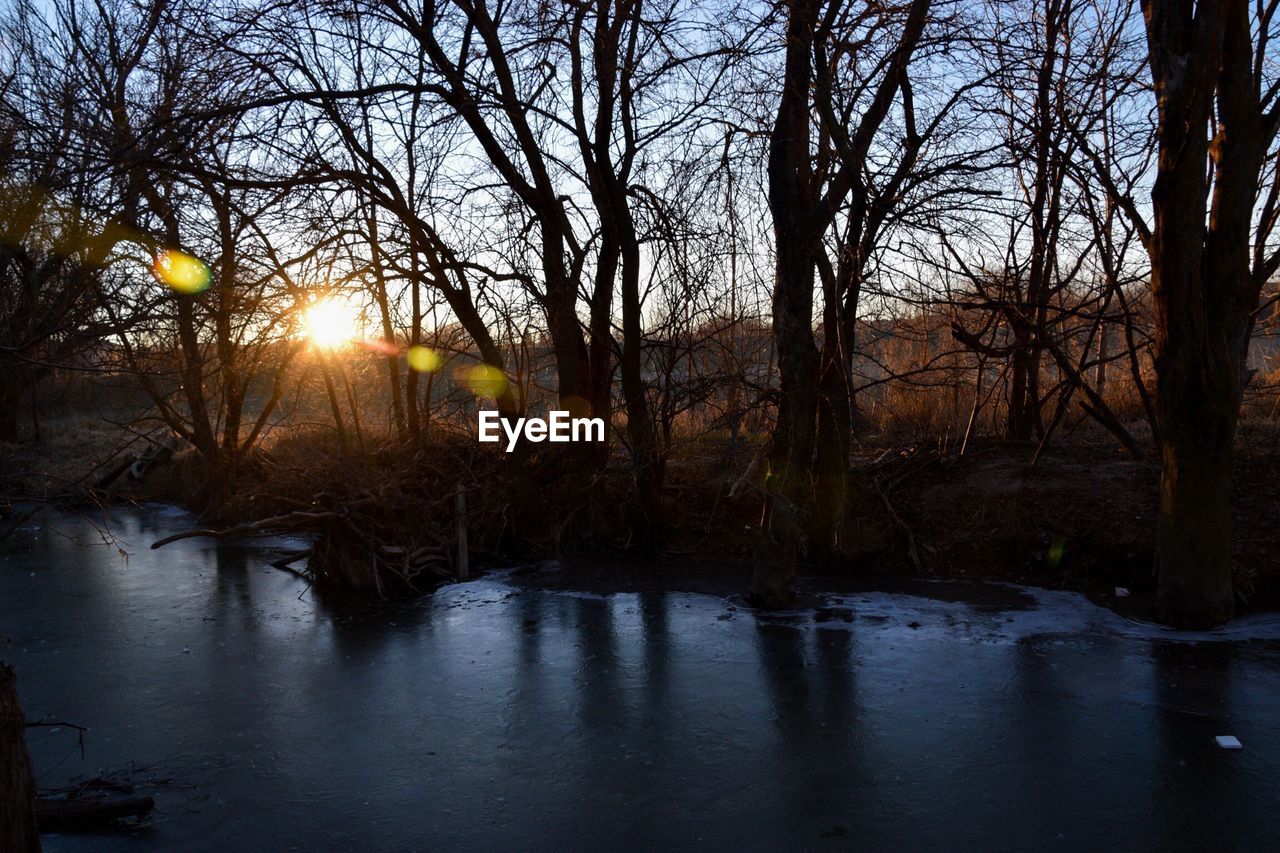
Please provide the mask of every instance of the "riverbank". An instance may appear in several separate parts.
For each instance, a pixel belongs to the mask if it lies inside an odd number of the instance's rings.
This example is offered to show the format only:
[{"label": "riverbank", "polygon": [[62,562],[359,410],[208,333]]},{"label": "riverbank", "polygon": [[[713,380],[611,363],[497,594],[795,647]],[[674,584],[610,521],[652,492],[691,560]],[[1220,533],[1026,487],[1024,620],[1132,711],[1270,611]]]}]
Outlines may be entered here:
[{"label": "riverbank", "polygon": [[[854,463],[855,519],[848,557],[833,565],[805,567],[826,583],[883,585],[896,579],[988,579],[1080,591],[1124,614],[1146,619],[1153,613],[1155,583],[1151,560],[1159,471],[1156,460],[1134,461],[1105,440],[1078,438],[1051,447],[1032,462],[1034,446],[976,441],[964,453],[944,452],[897,437],[866,443]],[[664,500],[669,530],[661,552],[638,554],[625,518],[618,510],[627,487],[627,461],[618,459],[600,488],[604,505],[587,536],[569,537],[555,526],[557,516],[580,511],[563,506],[567,491],[557,486],[554,461],[546,465],[542,487],[512,489],[499,483],[503,455],[461,440],[415,449],[381,447],[353,458],[343,457],[320,433],[270,445],[242,474],[233,500],[200,526],[231,526],[307,506],[321,494],[337,506],[355,494],[372,495],[392,524],[432,502],[446,504],[455,481],[471,490],[471,562],[476,568],[562,557],[563,572],[580,575],[575,581],[608,588],[690,590],[746,586],[762,503],[758,484],[744,478],[760,442],[711,436],[683,446],[668,464]],[[1240,613],[1280,610],[1280,559],[1271,545],[1280,539],[1280,458],[1274,447],[1244,431],[1236,481],[1234,545]],[[96,461],[84,441],[77,451],[56,436],[42,448],[2,447],[8,490],[51,491],[92,480]],[[141,483],[122,478],[112,487],[114,498],[192,504],[200,497],[194,456],[180,453],[173,463],[153,470]],[[512,528],[511,492],[527,503],[517,511],[526,523]],[[120,442],[98,437],[98,454]],[[422,487],[423,477],[434,478],[432,489]]]}]

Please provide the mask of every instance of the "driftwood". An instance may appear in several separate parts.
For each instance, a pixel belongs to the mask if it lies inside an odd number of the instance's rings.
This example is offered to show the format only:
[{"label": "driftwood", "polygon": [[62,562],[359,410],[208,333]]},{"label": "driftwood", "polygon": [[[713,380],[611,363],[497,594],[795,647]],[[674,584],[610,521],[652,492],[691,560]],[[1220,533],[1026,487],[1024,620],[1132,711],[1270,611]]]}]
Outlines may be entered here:
[{"label": "driftwood", "polygon": [[51,832],[69,829],[84,829],[107,825],[121,819],[146,817],[156,805],[151,796],[103,797],[94,797],[44,798],[36,799],[36,814],[41,832]]},{"label": "driftwood", "polygon": [[[322,585],[375,592],[379,596],[420,593],[454,577],[466,577],[467,552],[465,499],[461,488],[413,508],[413,517],[408,520],[393,489],[361,490],[346,494],[320,493],[312,506],[227,528],[188,530],[160,539],[150,546],[154,549],[189,538],[221,539],[271,535],[300,536],[312,540],[309,549],[290,551],[270,565]],[[292,566],[305,558],[307,562],[304,571]],[[451,521],[454,537],[446,532]],[[449,538],[455,538],[456,545],[451,550]]]},{"label": "driftwood", "polygon": [[141,453],[128,456],[102,476],[94,485],[94,490],[106,490],[127,471],[131,480],[141,480],[145,478],[149,470],[171,460],[175,453],[175,448],[171,442],[158,442],[147,439],[152,443]]}]

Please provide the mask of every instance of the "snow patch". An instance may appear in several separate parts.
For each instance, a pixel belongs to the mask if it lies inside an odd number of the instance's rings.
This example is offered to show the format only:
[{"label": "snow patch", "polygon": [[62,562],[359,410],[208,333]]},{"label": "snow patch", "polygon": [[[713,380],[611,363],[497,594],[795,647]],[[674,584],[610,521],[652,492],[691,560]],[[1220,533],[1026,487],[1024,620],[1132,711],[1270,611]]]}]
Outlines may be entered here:
[{"label": "snow patch", "polygon": [[[865,631],[869,628],[899,632],[917,639],[961,638],[992,643],[1015,643],[1029,638],[1051,636],[1073,637],[1088,636],[1117,637],[1176,642],[1235,642],[1253,640],[1280,640],[1280,614],[1251,614],[1209,631],[1182,631],[1126,617],[1094,603],[1080,593],[1003,583],[995,584],[1018,592],[1034,601],[1033,607],[1011,606],[1003,609],[935,599],[920,594],[874,592],[846,595],[824,595],[825,608],[759,614],[760,619],[791,623],[802,622],[824,629]],[[847,611],[854,619],[831,618]]]}]

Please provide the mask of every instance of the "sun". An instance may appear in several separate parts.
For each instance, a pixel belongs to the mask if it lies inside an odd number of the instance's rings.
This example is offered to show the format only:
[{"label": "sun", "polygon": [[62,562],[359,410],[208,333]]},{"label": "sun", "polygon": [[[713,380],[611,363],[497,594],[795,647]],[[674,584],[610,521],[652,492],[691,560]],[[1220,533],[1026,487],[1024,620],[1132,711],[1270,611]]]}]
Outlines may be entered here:
[{"label": "sun", "polygon": [[305,334],[315,346],[324,349],[337,349],[357,338],[356,317],[350,307],[333,298],[321,298],[307,306],[303,313],[303,329]]}]

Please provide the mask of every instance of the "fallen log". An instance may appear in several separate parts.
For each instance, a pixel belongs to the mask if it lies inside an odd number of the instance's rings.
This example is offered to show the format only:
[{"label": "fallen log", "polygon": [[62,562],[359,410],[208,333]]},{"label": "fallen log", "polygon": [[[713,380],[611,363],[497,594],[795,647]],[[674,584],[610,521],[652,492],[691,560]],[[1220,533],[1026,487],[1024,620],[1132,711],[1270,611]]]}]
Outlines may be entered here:
[{"label": "fallen log", "polygon": [[[438,454],[387,464],[389,460],[378,460],[375,481],[363,484],[355,470],[345,479],[330,478],[316,481],[305,502],[292,497],[263,496],[264,505],[279,507],[277,515],[233,523],[232,527],[185,530],[152,542],[153,549],[191,538],[221,540],[242,537],[283,536],[305,539],[303,546],[278,555],[270,565],[301,576],[318,589],[344,590],[393,597],[424,594],[453,579],[470,575],[478,555],[492,554],[508,526],[510,484],[497,472],[477,471],[466,453],[453,464],[443,464]],[[476,482],[486,482],[486,489],[475,488]]]},{"label": "fallen log", "polygon": [[108,825],[120,819],[144,817],[152,811],[155,804],[151,796],[133,797],[45,798],[36,799],[36,817],[41,833],[73,829],[82,829]]}]

